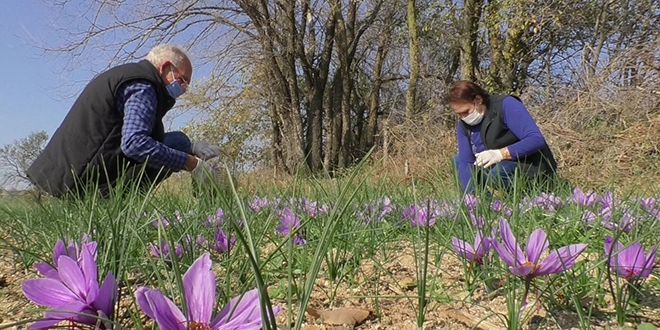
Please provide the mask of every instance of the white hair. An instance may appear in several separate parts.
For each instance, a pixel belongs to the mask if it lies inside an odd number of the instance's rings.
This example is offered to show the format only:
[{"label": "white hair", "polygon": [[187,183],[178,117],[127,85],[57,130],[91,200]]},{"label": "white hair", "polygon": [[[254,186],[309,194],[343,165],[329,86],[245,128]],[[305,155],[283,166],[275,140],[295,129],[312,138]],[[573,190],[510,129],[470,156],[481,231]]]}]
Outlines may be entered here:
[{"label": "white hair", "polygon": [[184,65],[184,61],[190,62],[189,56],[184,49],[177,45],[171,44],[161,44],[163,45],[158,45],[152,48],[145,58],[155,66],[155,67],[159,67],[163,62],[168,61],[172,62],[176,66]]}]

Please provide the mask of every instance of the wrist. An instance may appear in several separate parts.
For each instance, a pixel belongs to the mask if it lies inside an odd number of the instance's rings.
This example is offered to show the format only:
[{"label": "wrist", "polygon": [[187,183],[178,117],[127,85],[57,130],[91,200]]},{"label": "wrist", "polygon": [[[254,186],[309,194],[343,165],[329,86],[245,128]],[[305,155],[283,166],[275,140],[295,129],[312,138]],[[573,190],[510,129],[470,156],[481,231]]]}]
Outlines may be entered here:
[{"label": "wrist", "polygon": [[197,157],[190,155],[189,154],[184,165],[184,170],[190,172],[194,171],[197,167],[201,165],[201,160]]},{"label": "wrist", "polygon": [[502,156],[502,159],[505,160],[511,160],[512,158],[509,150],[508,147],[502,147],[504,148],[500,148],[499,150]]}]

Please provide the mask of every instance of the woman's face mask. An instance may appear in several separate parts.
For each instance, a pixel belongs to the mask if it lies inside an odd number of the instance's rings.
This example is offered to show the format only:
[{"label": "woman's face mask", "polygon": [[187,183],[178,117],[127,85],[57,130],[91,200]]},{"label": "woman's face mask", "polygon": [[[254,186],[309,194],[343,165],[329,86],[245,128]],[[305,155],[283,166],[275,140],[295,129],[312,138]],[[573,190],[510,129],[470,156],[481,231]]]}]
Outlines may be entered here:
[{"label": "woman's face mask", "polygon": [[482,119],[483,120],[484,115],[485,114],[477,112],[478,108],[475,104],[475,108],[474,111],[467,116],[461,119],[468,125],[471,126],[475,126],[481,123]]}]

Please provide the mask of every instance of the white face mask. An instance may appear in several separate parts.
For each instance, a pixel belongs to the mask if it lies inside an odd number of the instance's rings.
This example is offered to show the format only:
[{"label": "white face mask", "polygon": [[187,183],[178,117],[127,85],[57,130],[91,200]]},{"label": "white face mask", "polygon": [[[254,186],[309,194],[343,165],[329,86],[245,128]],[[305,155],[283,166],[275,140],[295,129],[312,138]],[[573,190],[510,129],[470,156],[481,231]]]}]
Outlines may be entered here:
[{"label": "white face mask", "polygon": [[461,119],[468,125],[471,126],[475,126],[481,123],[482,119],[483,121],[484,114],[478,112],[476,107],[475,106],[475,110],[467,116]]}]

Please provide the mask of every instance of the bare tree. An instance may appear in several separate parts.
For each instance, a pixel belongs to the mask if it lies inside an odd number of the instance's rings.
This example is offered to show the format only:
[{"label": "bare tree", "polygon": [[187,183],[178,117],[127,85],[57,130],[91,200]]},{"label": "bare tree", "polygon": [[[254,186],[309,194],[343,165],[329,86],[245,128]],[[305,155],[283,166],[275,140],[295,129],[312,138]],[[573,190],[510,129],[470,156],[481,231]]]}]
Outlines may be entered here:
[{"label": "bare tree", "polygon": [[26,138],[17,140],[0,148],[0,173],[2,173],[2,178],[0,181],[0,186],[4,187],[11,186],[19,186],[25,184],[29,184],[29,179],[26,173],[27,169],[41,152],[49,138],[48,134],[44,131],[30,133]]}]

